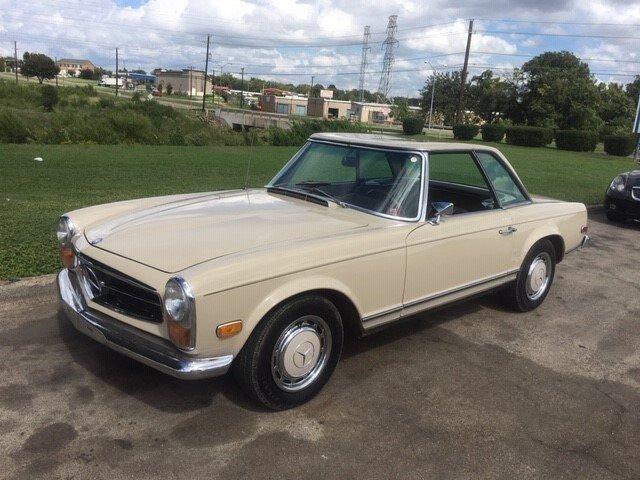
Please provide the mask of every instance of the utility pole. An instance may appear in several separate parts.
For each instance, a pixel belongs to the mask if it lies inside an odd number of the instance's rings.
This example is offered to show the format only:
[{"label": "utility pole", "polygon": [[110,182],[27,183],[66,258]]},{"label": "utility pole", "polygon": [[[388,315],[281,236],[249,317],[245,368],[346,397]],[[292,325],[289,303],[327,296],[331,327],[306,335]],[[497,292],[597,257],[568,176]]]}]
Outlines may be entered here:
[{"label": "utility pole", "polygon": [[115,90],[115,94],[116,98],[118,96],[119,86],[119,75],[118,71],[119,69],[119,65],[118,48],[115,49],[116,66],[115,77],[116,81]]},{"label": "utility pole", "polygon": [[311,84],[309,93],[309,97],[310,99],[313,93],[314,83],[314,78],[315,78],[312,74],[311,79]]},{"label": "utility pole", "polygon": [[431,97],[430,104],[429,117],[428,128],[428,132],[431,133],[432,124],[432,120],[434,100],[434,94],[437,78],[437,72],[429,60],[424,63],[428,63],[431,68],[433,73],[432,80]]},{"label": "utility pole", "polygon": [[208,66],[209,60],[210,40],[210,36],[208,33],[207,38],[206,57],[205,61],[204,82],[203,93],[203,97],[202,110],[204,114],[206,107],[206,88],[207,82]]},{"label": "utility pole", "polygon": [[17,43],[18,42],[14,41],[14,63],[15,79],[16,85],[18,82],[18,69],[17,50]]},{"label": "utility pole", "polygon": [[464,93],[466,85],[467,72],[468,66],[468,61],[470,52],[470,48],[473,31],[473,25],[474,21],[472,18],[469,22],[468,36],[463,67],[461,74],[461,82],[456,110],[455,123],[461,123],[462,119],[462,112]]},{"label": "utility pole", "polygon": [[361,64],[359,82],[359,97],[361,103],[364,99],[364,87],[368,53],[372,47],[369,46],[370,34],[370,26],[365,26],[364,29],[363,41],[362,45]]},{"label": "utility pole", "polygon": [[240,108],[243,108],[244,100],[244,72],[245,68],[243,66],[241,69],[241,87],[240,104]]}]

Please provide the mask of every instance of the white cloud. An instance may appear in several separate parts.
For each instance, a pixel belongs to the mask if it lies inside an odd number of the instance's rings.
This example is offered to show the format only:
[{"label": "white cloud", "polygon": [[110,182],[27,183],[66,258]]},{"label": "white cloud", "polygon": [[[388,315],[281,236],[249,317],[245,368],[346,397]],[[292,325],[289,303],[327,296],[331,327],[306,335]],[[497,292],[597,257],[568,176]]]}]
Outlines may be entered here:
[{"label": "white cloud", "polygon": [[[51,56],[86,57],[105,67],[113,68],[115,46],[119,47],[126,66],[140,66],[149,70],[156,67],[203,67],[206,33],[213,33],[212,50],[214,68],[229,63],[225,70],[235,72],[245,65],[247,72],[260,72],[285,81],[308,82],[312,73],[320,83],[333,83],[344,88],[356,86],[358,75],[334,75],[338,73],[359,71],[360,50],[359,45],[364,25],[371,25],[372,37],[369,71],[366,81],[368,88],[377,88],[383,53],[381,46],[389,14],[398,14],[398,44],[392,93],[416,94],[430,72],[422,57],[433,57],[437,54],[455,54],[431,59],[438,69],[459,68],[466,42],[467,18],[493,16],[528,21],[524,23],[477,21],[472,41],[471,63],[507,68],[521,64],[526,58],[480,54],[476,52],[511,54],[523,51],[539,53],[550,49],[570,49],[587,58],[635,59],[638,40],[526,36],[516,32],[534,32],[640,36],[633,27],[536,24],[531,21],[640,23],[640,3],[621,0],[592,0],[588,2],[545,0],[482,0],[457,6],[446,0],[376,0],[225,0],[149,0],[135,7],[120,6],[113,0],[41,0],[37,3],[18,0],[0,0],[0,53],[12,53],[13,41],[18,41],[19,51],[41,51]],[[596,71],[637,71],[638,66],[594,61],[591,68]],[[315,46],[306,48],[275,48],[276,44],[306,44]],[[450,23],[429,28],[415,27]],[[513,32],[507,35],[490,31]]]}]

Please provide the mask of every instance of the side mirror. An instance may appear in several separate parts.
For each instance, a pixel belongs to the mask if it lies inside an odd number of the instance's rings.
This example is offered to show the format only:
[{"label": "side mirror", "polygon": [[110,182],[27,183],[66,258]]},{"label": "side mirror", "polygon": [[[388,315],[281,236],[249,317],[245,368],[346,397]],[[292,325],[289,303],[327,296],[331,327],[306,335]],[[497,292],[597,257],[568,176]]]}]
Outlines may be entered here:
[{"label": "side mirror", "polygon": [[427,221],[432,225],[437,225],[440,223],[442,215],[452,215],[454,210],[454,204],[450,202],[433,202],[432,206],[436,214],[430,219]]}]

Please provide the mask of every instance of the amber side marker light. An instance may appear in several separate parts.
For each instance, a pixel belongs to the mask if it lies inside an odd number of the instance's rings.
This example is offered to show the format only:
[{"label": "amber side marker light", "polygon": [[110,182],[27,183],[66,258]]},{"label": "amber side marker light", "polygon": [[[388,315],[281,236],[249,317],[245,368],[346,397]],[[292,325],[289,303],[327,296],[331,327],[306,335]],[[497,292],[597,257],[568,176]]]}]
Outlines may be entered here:
[{"label": "amber side marker light", "polygon": [[581,228],[581,234],[587,234],[588,232],[588,225],[583,225]]},{"label": "amber side marker light", "polygon": [[63,266],[70,269],[77,267],[77,258],[74,251],[72,247],[66,245],[60,246],[60,256]]},{"label": "amber side marker light", "polygon": [[235,335],[241,332],[242,328],[242,320],[238,320],[230,322],[224,324],[218,325],[216,329],[216,334],[218,338],[227,338]]}]

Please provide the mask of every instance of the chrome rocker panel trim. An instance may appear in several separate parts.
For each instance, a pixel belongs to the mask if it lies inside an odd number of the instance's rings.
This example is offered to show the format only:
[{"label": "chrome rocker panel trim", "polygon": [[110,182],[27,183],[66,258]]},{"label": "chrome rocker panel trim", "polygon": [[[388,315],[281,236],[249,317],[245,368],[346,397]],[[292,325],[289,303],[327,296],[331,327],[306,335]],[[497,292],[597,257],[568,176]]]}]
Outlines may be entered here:
[{"label": "chrome rocker panel trim", "polygon": [[200,358],[191,356],[179,350],[169,341],[142,331],[99,312],[88,308],[84,300],[75,273],[63,268],[57,278],[58,294],[62,308],[70,321],[77,330],[104,345],[116,351],[164,373],[180,379],[198,379],[219,376],[227,372],[233,360],[233,355],[228,355],[210,358]]}]

